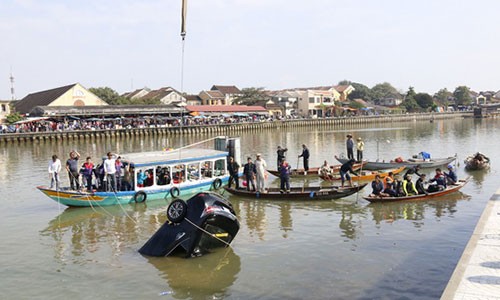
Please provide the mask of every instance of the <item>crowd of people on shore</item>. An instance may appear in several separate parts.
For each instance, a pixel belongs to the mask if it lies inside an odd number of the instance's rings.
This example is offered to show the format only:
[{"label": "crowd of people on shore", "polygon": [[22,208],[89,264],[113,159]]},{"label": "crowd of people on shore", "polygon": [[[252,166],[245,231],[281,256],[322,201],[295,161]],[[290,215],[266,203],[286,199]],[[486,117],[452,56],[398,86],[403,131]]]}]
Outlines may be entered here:
[{"label": "crowd of people on shore", "polygon": [[236,116],[225,115],[217,116],[188,116],[179,117],[155,117],[123,118],[90,118],[86,119],[74,118],[58,119],[44,118],[40,118],[30,121],[29,120],[17,122],[9,125],[5,124],[0,124],[0,134],[11,133],[40,133],[49,132],[107,130],[145,128],[164,128],[169,127],[192,126],[222,125],[226,124],[245,123],[282,120],[282,117],[264,116],[260,115]]}]

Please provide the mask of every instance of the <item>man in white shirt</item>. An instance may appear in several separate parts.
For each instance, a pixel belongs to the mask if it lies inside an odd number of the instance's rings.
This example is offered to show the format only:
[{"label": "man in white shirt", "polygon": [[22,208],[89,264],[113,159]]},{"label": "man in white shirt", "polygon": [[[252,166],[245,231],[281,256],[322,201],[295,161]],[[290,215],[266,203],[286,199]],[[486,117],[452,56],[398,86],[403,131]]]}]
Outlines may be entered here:
[{"label": "man in white shirt", "polygon": [[51,180],[50,189],[52,189],[55,182],[56,190],[59,190],[59,186],[60,182],[59,178],[59,174],[61,170],[62,166],[61,167],[61,162],[58,158],[57,155],[54,154],[51,161],[49,161],[48,169],[49,177]]},{"label": "man in white shirt", "polygon": [[114,193],[115,192],[117,191],[117,187],[115,178],[116,168],[116,155],[108,151],[107,156],[108,158],[105,160],[103,165],[105,177],[108,183],[107,186],[107,190],[111,189]]},{"label": "man in white shirt", "polygon": [[266,187],[265,185],[265,181],[267,165],[266,161],[262,158],[260,153],[259,152],[256,156],[255,164],[257,173],[256,176],[257,191],[261,192],[265,192]]}]

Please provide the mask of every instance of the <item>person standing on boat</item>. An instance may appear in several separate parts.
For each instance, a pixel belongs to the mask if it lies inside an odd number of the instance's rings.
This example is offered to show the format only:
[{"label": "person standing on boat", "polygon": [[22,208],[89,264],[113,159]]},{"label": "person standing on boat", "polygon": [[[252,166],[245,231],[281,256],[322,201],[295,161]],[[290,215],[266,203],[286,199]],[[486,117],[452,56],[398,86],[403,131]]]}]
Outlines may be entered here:
[{"label": "person standing on boat", "polygon": [[286,191],[288,194],[290,191],[290,183],[289,179],[290,179],[291,168],[287,161],[285,160],[284,160],[281,165],[279,169],[280,173],[280,193],[284,193]]},{"label": "person standing on boat", "polygon": [[70,180],[70,186],[72,190],[80,190],[79,175],[78,159],[80,158],[80,154],[75,150],[72,150],[69,155],[69,158],[66,163],[66,170],[68,171],[68,175]]},{"label": "person standing on boat", "polygon": [[247,191],[250,191],[250,185],[252,185],[252,191],[256,191],[255,183],[255,179],[257,171],[255,165],[252,161],[251,157],[247,157],[247,164],[244,165],[244,169],[243,172],[245,176],[247,183]]},{"label": "person standing on boat", "polygon": [[111,190],[114,192],[118,191],[117,190],[116,181],[116,160],[115,156],[112,152],[108,152],[107,154],[107,158],[104,162],[103,167],[104,165],[104,171],[105,177],[107,181],[107,191]]},{"label": "person standing on boat", "polygon": [[352,135],[350,134],[349,134],[345,137],[347,137],[346,143],[347,155],[348,159],[354,159],[353,149],[354,147],[354,143],[352,139]]},{"label": "person standing on boat", "polygon": [[239,168],[240,168],[239,164],[235,161],[233,157],[229,157],[228,170],[230,176],[228,184],[228,187],[231,188],[232,181],[234,180],[236,189],[239,189]]},{"label": "person standing on boat", "polygon": [[308,149],[306,145],[304,143],[302,146],[302,151],[301,155],[297,156],[300,157],[298,158],[303,157],[304,175],[307,175],[307,171],[309,170],[309,160],[310,154]]},{"label": "person standing on boat", "polygon": [[267,176],[266,173],[267,165],[266,161],[262,158],[260,153],[259,152],[256,156],[255,167],[256,165],[256,175],[257,191],[262,192],[266,191],[265,181]]},{"label": "person standing on boat", "polygon": [[91,160],[91,158],[90,156],[86,158],[86,162],[83,164],[82,169],[82,175],[85,180],[86,185],[87,187],[87,191],[92,191],[92,175],[94,170],[94,166]]},{"label": "person standing on boat", "polygon": [[364,143],[361,137],[358,137],[357,140],[356,149],[357,147],[357,161],[362,161],[363,159]]},{"label": "person standing on boat", "polygon": [[448,173],[444,172],[445,177],[446,177],[447,184],[452,185],[456,184],[458,180],[457,174],[456,174],[454,170],[453,165],[449,164],[447,167],[449,172]]},{"label": "person standing on boat", "polygon": [[118,156],[115,161],[115,167],[116,171],[115,175],[117,191],[121,191],[122,189],[122,185],[123,167],[123,163],[121,162],[121,158],[122,157]]},{"label": "person standing on boat", "polygon": [[51,190],[54,186],[54,182],[55,184],[56,190],[59,190],[60,185],[60,181],[59,176],[62,166],[61,167],[61,162],[58,158],[58,156],[54,154],[49,162],[48,168],[49,178],[51,179],[50,188]]},{"label": "person standing on boat", "polygon": [[288,149],[287,148],[283,148],[280,146],[278,146],[277,149],[277,169],[279,172],[279,169],[282,163],[285,159],[285,151],[286,153]]},{"label": "person standing on boat", "polygon": [[358,175],[352,168],[355,162],[355,161],[354,157],[343,164],[342,165],[340,169],[341,183],[341,187],[344,187],[344,184],[346,179],[348,180],[351,187],[353,186],[352,179],[349,173],[353,173],[354,175],[358,176]]}]

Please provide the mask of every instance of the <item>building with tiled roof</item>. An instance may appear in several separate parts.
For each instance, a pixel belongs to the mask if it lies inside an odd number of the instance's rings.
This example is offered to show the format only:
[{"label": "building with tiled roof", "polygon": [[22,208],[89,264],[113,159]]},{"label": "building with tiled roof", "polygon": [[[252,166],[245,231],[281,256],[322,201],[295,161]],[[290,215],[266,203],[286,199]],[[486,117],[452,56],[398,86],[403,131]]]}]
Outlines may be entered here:
[{"label": "building with tiled roof", "polygon": [[0,124],[4,124],[6,120],[6,116],[10,114],[10,106],[11,100],[0,100]]},{"label": "building with tiled roof", "polygon": [[53,89],[34,93],[28,95],[16,103],[14,107],[16,111],[22,114],[29,114],[36,106],[103,106],[108,104],[78,83],[73,84]]},{"label": "building with tiled roof", "polygon": [[197,95],[186,95],[185,97],[187,106],[188,105],[202,105],[202,99]]},{"label": "building with tiled roof", "polygon": [[224,94],[223,94],[219,91],[215,91],[209,90],[211,91],[203,91],[199,93],[199,97],[200,97],[202,101],[201,105],[229,105],[232,103],[228,103]]},{"label": "building with tiled roof", "polygon": [[142,97],[139,98],[142,99],[147,100],[152,99],[156,99],[160,101],[161,103],[166,104],[175,104],[182,103],[186,100],[182,95],[181,93],[174,89],[170,87],[164,87],[157,90],[153,90],[148,93]]},{"label": "building with tiled roof", "polygon": [[219,85],[213,85],[211,89],[211,91],[218,91],[224,95],[226,104],[233,104],[234,99],[242,95],[242,91],[240,89],[233,85],[229,86]]},{"label": "building with tiled roof", "polygon": [[260,106],[233,105],[232,105],[188,105],[184,108],[191,113],[198,114],[214,115],[229,114],[242,113],[251,114],[268,115],[268,111],[264,107]]}]

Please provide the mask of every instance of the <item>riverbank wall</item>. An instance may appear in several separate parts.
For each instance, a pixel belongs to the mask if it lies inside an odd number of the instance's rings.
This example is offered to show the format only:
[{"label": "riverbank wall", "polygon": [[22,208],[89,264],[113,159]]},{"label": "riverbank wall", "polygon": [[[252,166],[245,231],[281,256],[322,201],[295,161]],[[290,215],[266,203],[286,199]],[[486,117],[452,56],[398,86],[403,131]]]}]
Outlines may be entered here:
[{"label": "riverbank wall", "polygon": [[39,142],[66,140],[96,140],[110,138],[126,138],[136,136],[165,136],[186,135],[207,134],[236,135],[240,132],[267,130],[277,130],[312,126],[320,128],[339,129],[347,127],[368,125],[373,124],[406,122],[417,121],[426,121],[431,122],[435,120],[461,118],[472,116],[472,112],[452,112],[448,113],[409,114],[393,115],[369,116],[358,116],[334,118],[310,119],[301,119],[283,120],[268,122],[248,122],[224,124],[169,127],[128,128],[120,129],[96,130],[62,131],[46,132],[14,133],[0,134],[0,144]]}]

